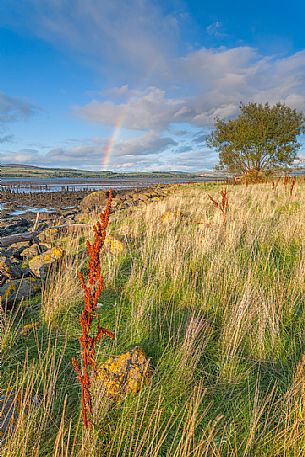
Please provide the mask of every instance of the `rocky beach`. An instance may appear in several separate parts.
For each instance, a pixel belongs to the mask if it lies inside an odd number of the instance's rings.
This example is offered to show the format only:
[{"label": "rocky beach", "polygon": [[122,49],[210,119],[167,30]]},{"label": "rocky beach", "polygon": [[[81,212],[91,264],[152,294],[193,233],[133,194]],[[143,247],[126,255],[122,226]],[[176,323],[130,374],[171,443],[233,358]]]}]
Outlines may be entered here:
[{"label": "rocky beach", "polygon": [[[65,254],[64,247],[59,240],[70,235],[75,231],[80,232],[89,226],[84,221],[89,215],[98,213],[107,201],[109,191],[105,190],[92,191],[92,189],[71,190],[65,189],[55,192],[51,190],[47,191],[23,192],[7,188],[2,191],[0,233],[0,293],[2,305],[10,307],[14,304],[30,297],[39,291],[43,281],[46,277],[51,266],[56,265]],[[177,184],[159,184],[147,187],[127,188],[113,190],[112,212],[121,211],[162,199],[183,183]]]}]

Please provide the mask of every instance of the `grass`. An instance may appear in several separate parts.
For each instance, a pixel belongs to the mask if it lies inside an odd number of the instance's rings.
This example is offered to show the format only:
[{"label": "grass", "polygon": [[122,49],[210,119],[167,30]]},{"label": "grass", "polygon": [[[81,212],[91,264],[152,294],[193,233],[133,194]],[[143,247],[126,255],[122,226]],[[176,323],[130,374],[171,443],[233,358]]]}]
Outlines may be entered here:
[{"label": "grass", "polygon": [[[48,279],[43,292],[41,306],[33,305],[1,316],[2,371],[0,381],[1,391],[13,389],[22,392],[25,406],[34,395],[40,402],[29,406],[29,413],[20,415],[14,434],[1,449],[1,456],[89,456],[103,457],[274,456],[305,456],[305,355],[304,323],[305,223],[305,183],[298,180],[291,197],[280,184],[273,192],[271,184],[228,186],[229,208],[225,225],[220,211],[211,204],[208,194],[219,201],[221,186],[211,184],[182,186],[164,200],[113,215],[110,221],[109,234],[124,240],[125,250],[121,253],[106,252],[102,259],[105,287],[99,310],[102,325],[116,333],[115,341],[106,339],[100,343],[97,358],[100,362],[136,344],[142,346],[151,358],[154,369],[152,381],[138,394],[111,406],[94,391],[94,427],[88,430],[83,429],[80,405],[80,389],[71,364],[71,357],[79,352],[78,334],[80,330],[78,318],[82,308],[82,290],[74,275],[78,268],[86,269],[83,238],[90,235],[90,228],[82,237],[69,240],[68,253],[80,252],[77,257],[69,256]],[[21,336],[16,330],[25,324],[40,321],[41,325],[27,336]],[[165,212],[176,213],[174,218],[162,218]]]}]

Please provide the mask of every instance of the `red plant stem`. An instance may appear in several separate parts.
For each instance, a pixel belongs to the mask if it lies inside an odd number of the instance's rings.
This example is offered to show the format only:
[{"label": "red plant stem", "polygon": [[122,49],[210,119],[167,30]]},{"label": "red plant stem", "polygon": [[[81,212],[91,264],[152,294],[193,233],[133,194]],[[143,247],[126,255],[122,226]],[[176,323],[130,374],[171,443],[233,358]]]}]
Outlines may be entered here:
[{"label": "red plant stem", "polygon": [[227,191],[226,189],[225,189],[221,191],[221,202],[219,203],[210,195],[208,194],[209,197],[212,202],[216,208],[217,208],[221,211],[223,215],[224,223],[226,223],[226,219],[227,213],[229,206]]},{"label": "red plant stem", "polygon": [[285,193],[287,190],[287,186],[289,182],[289,176],[284,176],[283,181],[285,189]]},{"label": "red plant stem", "polygon": [[292,181],[291,186],[289,192],[290,192],[290,196],[292,196],[293,190],[296,182],[296,178],[294,177]]},{"label": "red plant stem", "polygon": [[[112,199],[112,189],[110,189],[108,201],[104,211],[99,214],[99,220],[93,227],[94,237],[93,245],[87,239],[87,250],[89,258],[87,280],[86,282],[83,275],[80,271],[78,274],[84,294],[84,306],[80,318],[82,333],[79,339],[82,349],[82,369],[78,364],[77,359],[73,357],[72,362],[82,389],[82,407],[84,424],[87,429],[90,424],[90,420],[87,415],[92,415],[92,400],[90,390],[90,369],[96,375],[97,370],[95,358],[95,347],[97,343],[104,335],[113,338],[114,334],[110,331],[100,326],[99,318],[96,312],[96,308],[98,300],[103,288],[104,279],[101,273],[100,258],[100,253],[105,241],[106,231],[108,225]],[[94,317],[98,322],[96,336],[89,335]]]}]

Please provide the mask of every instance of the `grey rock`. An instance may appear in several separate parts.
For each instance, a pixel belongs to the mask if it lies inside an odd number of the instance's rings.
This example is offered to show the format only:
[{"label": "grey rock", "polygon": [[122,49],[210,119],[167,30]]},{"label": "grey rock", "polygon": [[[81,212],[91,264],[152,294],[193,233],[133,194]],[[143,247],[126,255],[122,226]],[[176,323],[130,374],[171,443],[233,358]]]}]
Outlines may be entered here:
[{"label": "grey rock", "polygon": [[37,293],[41,288],[41,282],[39,279],[31,277],[7,281],[0,289],[0,303],[3,305],[11,305],[15,303],[19,302],[23,299],[29,298]]}]

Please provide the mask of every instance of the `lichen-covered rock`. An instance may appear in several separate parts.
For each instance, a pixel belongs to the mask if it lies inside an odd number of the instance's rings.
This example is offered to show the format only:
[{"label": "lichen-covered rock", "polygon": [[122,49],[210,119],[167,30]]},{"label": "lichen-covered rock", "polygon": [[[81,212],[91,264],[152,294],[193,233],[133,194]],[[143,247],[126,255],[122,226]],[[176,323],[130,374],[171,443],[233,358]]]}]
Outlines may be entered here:
[{"label": "lichen-covered rock", "polygon": [[48,250],[48,247],[44,244],[36,244],[36,243],[28,247],[21,252],[21,257],[22,257],[29,260],[30,259]]},{"label": "lichen-covered rock", "polygon": [[137,199],[142,202],[147,203],[149,200],[150,199],[148,195],[144,193],[140,193],[138,194],[137,195]]},{"label": "lichen-covered rock", "polygon": [[182,218],[182,214],[181,212],[177,210],[178,211],[165,211],[161,216],[161,220],[164,224],[168,224],[177,222],[178,221]]},{"label": "lichen-covered rock", "polygon": [[102,211],[104,207],[108,200],[108,197],[105,191],[95,191],[86,196],[81,202],[80,205],[81,210],[84,212],[98,211]]},{"label": "lichen-covered rock", "polygon": [[137,346],[120,355],[112,357],[98,367],[98,371],[97,382],[101,387],[103,394],[112,399],[123,399],[128,394],[136,393],[140,391],[144,384],[148,382],[152,374],[152,369],[149,358],[146,355],[144,349]]},{"label": "lichen-covered rock", "polygon": [[49,227],[39,233],[37,237],[40,243],[47,244],[51,244],[59,238],[61,238],[60,237],[62,233],[62,229],[59,227]]},{"label": "lichen-covered rock", "polygon": [[17,242],[12,244],[9,248],[9,250],[12,254],[13,255],[19,257],[22,252],[25,249],[29,247],[29,242],[27,241],[20,241],[22,242]]},{"label": "lichen-covered rock", "polygon": [[117,255],[123,252],[125,248],[125,246],[123,242],[110,236],[107,236],[104,243],[106,250],[108,250],[112,254]]},{"label": "lichen-covered rock", "polygon": [[23,299],[29,298],[37,293],[41,288],[41,282],[36,278],[30,277],[20,279],[8,281],[3,285],[5,286],[0,287],[0,303],[6,305],[4,304],[10,305]]},{"label": "lichen-covered rock", "polygon": [[9,280],[21,278],[22,274],[21,270],[16,263],[13,263],[12,260],[5,256],[1,256],[0,259],[0,287],[2,286]]},{"label": "lichen-covered rock", "polygon": [[18,333],[19,335],[24,337],[29,335],[32,331],[40,327],[40,322],[33,322],[28,324],[27,324],[22,327],[23,328],[18,329]]},{"label": "lichen-covered rock", "polygon": [[36,256],[29,260],[29,267],[35,276],[42,278],[46,276],[49,269],[50,265],[59,260],[64,256],[64,252],[61,248],[57,247],[53,247],[42,254]]}]

